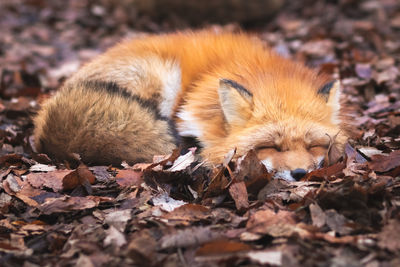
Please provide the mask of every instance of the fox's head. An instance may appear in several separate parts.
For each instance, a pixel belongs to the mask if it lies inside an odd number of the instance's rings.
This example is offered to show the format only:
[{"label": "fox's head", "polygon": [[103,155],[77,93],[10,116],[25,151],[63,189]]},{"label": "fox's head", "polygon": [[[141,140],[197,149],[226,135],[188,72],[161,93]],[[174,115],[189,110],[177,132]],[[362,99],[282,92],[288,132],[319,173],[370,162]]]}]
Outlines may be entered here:
[{"label": "fox's head", "polygon": [[255,150],[260,160],[269,171],[273,172],[275,177],[291,181],[298,180],[311,171],[335,162],[340,158],[347,139],[347,135],[344,129],[340,111],[340,81],[324,82],[327,80],[316,77],[314,81],[298,81],[294,79],[281,80],[277,83],[268,84],[262,82],[242,85],[235,81],[221,78],[218,91],[219,100],[223,115],[227,134],[226,139],[226,146],[237,148],[238,155],[242,155],[251,149]]}]

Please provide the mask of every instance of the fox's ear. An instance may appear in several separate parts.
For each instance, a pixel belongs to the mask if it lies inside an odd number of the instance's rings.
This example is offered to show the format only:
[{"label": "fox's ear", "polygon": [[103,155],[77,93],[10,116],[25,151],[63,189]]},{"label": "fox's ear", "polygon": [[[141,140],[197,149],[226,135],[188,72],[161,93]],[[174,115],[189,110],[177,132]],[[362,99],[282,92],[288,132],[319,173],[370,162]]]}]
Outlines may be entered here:
[{"label": "fox's ear", "polygon": [[251,116],[253,101],[253,94],[241,85],[234,81],[226,79],[221,79],[219,83],[219,90],[218,88],[219,99],[222,109],[223,113],[228,124],[231,125],[233,124],[238,125],[244,124]]},{"label": "fox's ear", "polygon": [[318,94],[324,98],[327,103],[328,101],[328,103],[336,98],[339,99],[338,94],[340,94],[340,81],[338,80],[334,80],[332,81],[327,83],[320,88],[319,87]]},{"label": "fox's ear", "polygon": [[318,94],[322,96],[325,101],[326,101],[328,106],[331,107],[333,116],[332,115],[332,120],[335,124],[336,123],[340,122],[338,116],[339,116],[340,106],[341,108],[340,101],[341,89],[340,82],[339,80],[335,80],[330,82],[329,82],[323,86],[318,90]]}]

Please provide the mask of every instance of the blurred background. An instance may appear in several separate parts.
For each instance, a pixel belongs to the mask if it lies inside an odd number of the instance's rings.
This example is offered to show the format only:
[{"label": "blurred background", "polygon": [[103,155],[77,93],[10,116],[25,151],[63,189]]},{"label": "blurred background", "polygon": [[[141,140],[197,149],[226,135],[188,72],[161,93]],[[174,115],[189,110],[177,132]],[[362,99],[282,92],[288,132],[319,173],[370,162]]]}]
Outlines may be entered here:
[{"label": "blurred background", "polygon": [[[400,5],[398,0],[371,0],[367,1],[349,0],[215,0],[206,1],[186,0],[36,0],[0,0],[0,66],[2,71],[23,69],[30,73],[39,73],[44,86],[57,86],[57,80],[75,70],[81,61],[85,61],[124,38],[129,38],[145,33],[155,33],[208,27],[217,31],[222,30],[233,31],[244,30],[258,33],[266,42],[280,53],[286,56],[308,61],[309,65],[318,66],[324,63],[336,63],[335,59],[341,59],[368,62],[377,54],[381,56],[399,53]],[[349,62],[344,62],[342,71],[346,72]],[[330,69],[334,66],[323,66]]]}]

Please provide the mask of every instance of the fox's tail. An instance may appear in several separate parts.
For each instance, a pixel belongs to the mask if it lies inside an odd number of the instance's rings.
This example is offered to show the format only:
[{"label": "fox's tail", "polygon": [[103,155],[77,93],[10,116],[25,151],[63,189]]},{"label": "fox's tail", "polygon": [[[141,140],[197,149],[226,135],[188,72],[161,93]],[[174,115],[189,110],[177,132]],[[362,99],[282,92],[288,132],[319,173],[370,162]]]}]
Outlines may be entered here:
[{"label": "fox's tail", "polygon": [[83,162],[91,164],[119,164],[124,160],[130,163],[152,160],[153,155],[170,153],[175,147],[175,139],[170,124],[167,119],[159,115],[157,108],[157,103],[137,97],[112,82],[86,81],[66,84],[56,96],[47,101],[34,119],[35,126],[35,145],[37,150],[45,153],[59,160],[69,160],[74,158],[73,153],[79,154]]}]

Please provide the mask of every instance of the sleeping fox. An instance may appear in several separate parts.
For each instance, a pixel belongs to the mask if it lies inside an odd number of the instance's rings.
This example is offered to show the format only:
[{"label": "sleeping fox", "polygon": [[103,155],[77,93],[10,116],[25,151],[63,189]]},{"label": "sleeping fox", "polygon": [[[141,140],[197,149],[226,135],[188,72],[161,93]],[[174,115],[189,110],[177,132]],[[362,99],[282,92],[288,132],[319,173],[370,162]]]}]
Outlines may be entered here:
[{"label": "sleeping fox", "polygon": [[195,138],[201,148],[200,155],[209,166],[221,163],[227,152],[233,148],[237,148],[237,156],[243,155],[250,150],[255,150],[260,160],[276,177],[291,181],[300,179],[308,172],[336,160],[340,157],[348,137],[345,118],[339,99],[341,90],[339,81],[333,81],[300,64],[281,57],[270,50],[259,40],[246,34],[216,33],[203,31],[152,36],[120,43],[81,68],[78,72],[68,79],[54,97],[45,102],[35,119],[35,142],[37,150],[59,160],[70,160],[76,152],[87,164],[120,164],[123,160],[132,163],[151,160],[154,154],[169,154],[185,137]]}]

